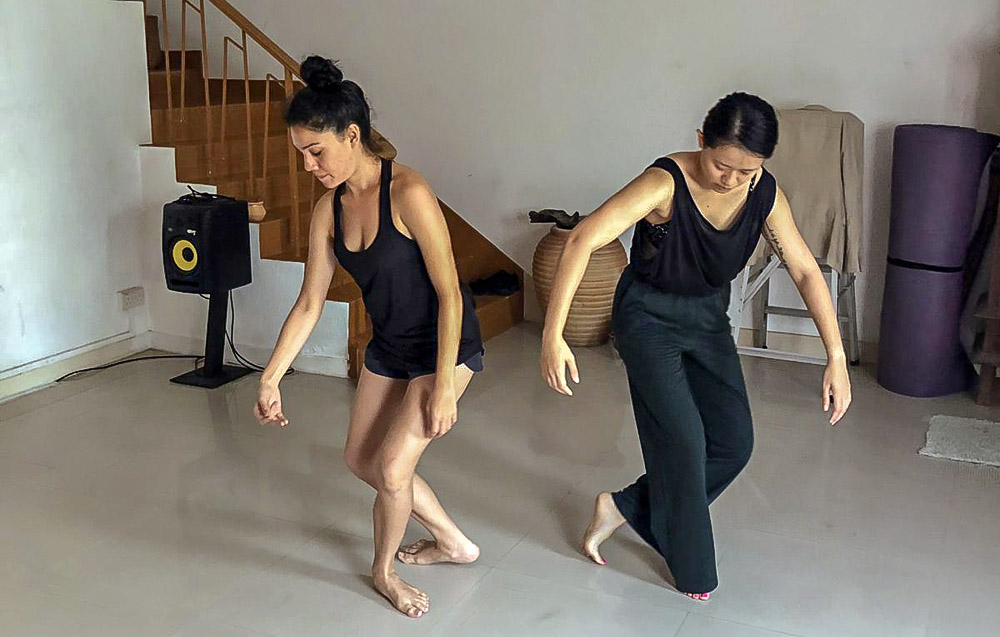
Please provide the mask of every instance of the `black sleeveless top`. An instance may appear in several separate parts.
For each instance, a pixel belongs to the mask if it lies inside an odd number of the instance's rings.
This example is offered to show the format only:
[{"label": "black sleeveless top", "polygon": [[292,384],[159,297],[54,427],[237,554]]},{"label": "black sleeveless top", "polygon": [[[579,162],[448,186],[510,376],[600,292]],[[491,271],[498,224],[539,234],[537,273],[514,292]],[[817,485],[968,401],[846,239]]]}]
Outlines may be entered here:
[{"label": "black sleeveless top", "polygon": [[777,184],[766,168],[751,188],[743,208],[733,225],[725,230],[718,230],[701,214],[689,190],[681,169],[673,159],[664,156],[651,165],[671,173],[675,183],[671,218],[667,222],[654,225],[643,219],[636,226],[631,248],[630,264],[641,279],[667,292],[687,296],[707,296],[718,292],[732,281],[748,262],[758,244],[764,223],[774,204]]},{"label": "black sleeveless top", "polygon": [[[437,350],[438,298],[427,271],[423,256],[416,242],[398,231],[392,221],[390,198],[390,185],[392,177],[392,161],[383,159],[381,166],[379,205],[379,226],[374,240],[370,246],[357,252],[348,250],[343,241],[341,196],[346,186],[340,185],[334,194],[334,224],[335,230],[334,251],[339,264],[347,270],[361,289],[364,303],[372,321],[373,335],[369,346],[373,355],[384,365],[406,372],[425,372],[436,370]],[[463,308],[460,346],[456,367],[483,350],[479,324],[471,297],[462,290]]]}]

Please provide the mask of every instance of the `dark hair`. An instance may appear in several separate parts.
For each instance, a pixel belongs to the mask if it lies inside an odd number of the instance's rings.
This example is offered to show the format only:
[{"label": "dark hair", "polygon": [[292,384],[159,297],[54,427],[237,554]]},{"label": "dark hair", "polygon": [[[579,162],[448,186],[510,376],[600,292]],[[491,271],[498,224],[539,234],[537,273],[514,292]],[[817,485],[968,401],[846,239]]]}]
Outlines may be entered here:
[{"label": "dark hair", "polygon": [[773,153],[778,141],[778,122],[774,108],[760,97],[742,92],[735,92],[721,99],[708,113],[703,123],[702,131],[705,145],[712,148],[728,145],[736,145],[760,157],[769,158]]},{"label": "dark hair", "polygon": [[284,117],[288,126],[300,126],[319,132],[331,130],[340,134],[352,123],[357,124],[361,132],[361,140],[366,149],[373,153],[375,146],[372,139],[370,109],[361,87],[354,82],[343,78],[343,74],[334,61],[315,55],[306,58],[301,67],[300,74],[306,86],[295,93],[288,105]]}]

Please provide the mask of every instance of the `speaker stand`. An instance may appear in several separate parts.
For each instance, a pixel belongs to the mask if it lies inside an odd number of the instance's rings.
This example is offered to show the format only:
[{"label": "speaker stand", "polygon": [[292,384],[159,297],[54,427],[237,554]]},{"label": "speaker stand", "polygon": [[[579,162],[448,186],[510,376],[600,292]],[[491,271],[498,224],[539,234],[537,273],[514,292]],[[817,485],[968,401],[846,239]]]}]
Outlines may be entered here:
[{"label": "speaker stand", "polygon": [[173,383],[213,389],[249,374],[253,371],[244,367],[223,364],[223,359],[229,290],[219,291],[210,295],[204,366],[200,368],[170,379]]}]

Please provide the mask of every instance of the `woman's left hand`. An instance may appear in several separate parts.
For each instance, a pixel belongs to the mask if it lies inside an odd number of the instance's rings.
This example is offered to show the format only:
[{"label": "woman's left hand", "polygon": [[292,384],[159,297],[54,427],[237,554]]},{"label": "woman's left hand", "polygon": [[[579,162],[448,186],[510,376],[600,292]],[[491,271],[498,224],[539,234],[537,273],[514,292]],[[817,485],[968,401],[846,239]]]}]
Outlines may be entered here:
[{"label": "woman's left hand", "polygon": [[823,412],[829,411],[832,405],[833,411],[830,420],[831,426],[836,425],[846,412],[852,400],[850,381],[845,358],[830,359],[826,367],[823,379]]},{"label": "woman's left hand", "polygon": [[427,437],[431,439],[440,437],[447,433],[457,420],[457,398],[453,387],[435,386],[429,397],[427,409]]}]

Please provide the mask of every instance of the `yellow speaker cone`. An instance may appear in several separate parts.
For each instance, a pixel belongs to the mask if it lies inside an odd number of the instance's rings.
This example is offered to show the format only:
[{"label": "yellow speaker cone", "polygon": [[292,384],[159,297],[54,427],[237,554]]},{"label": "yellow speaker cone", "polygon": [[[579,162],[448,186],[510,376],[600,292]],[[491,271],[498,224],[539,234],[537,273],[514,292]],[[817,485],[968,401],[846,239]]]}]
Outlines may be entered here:
[{"label": "yellow speaker cone", "polygon": [[185,272],[190,272],[197,266],[198,256],[195,246],[188,239],[182,239],[174,244],[172,252],[173,260],[176,266],[181,270]]}]

